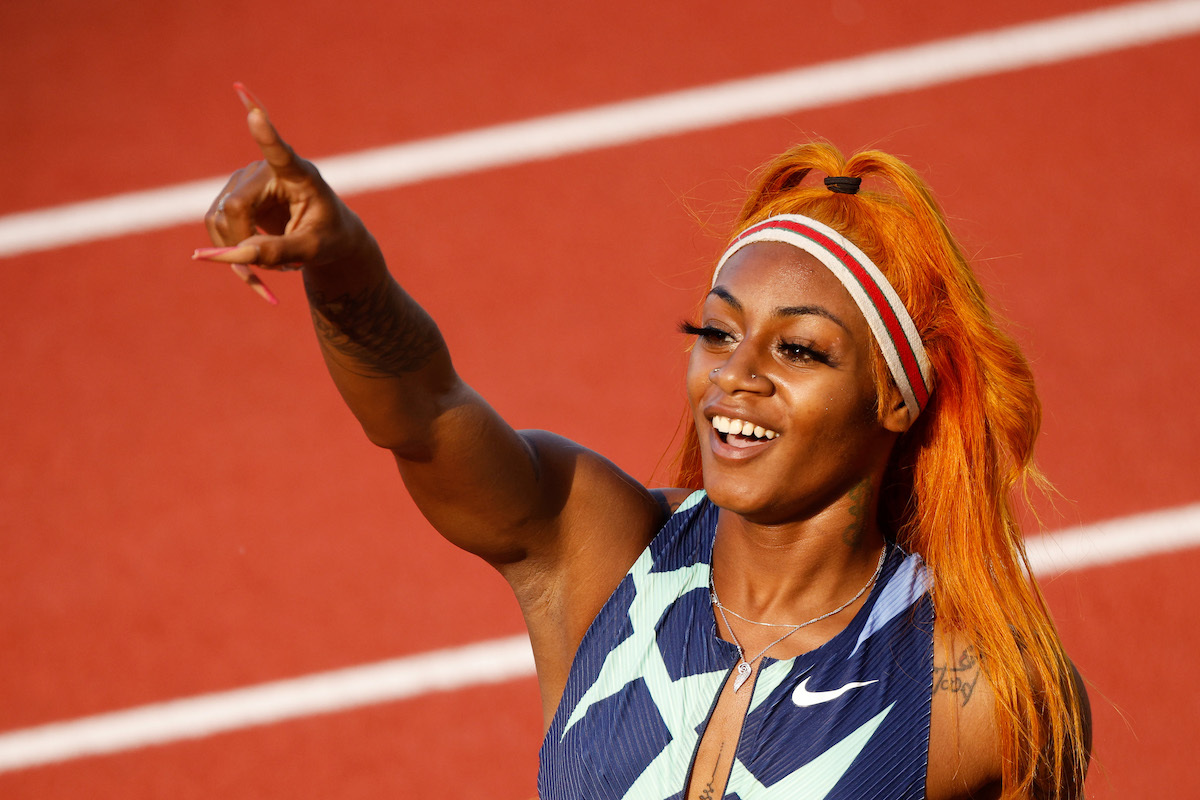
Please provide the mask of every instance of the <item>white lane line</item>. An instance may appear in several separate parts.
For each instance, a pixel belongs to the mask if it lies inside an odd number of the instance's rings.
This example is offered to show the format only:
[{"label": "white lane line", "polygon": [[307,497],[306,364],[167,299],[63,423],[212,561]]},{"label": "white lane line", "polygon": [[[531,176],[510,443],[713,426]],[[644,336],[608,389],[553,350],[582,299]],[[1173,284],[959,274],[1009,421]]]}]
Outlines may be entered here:
[{"label": "white lane line", "polygon": [[[228,691],[208,694],[0,734],[0,773],[95,755],[109,754],[320,714],[336,712],[439,692],[533,676],[534,664],[527,636],[519,635],[476,644]],[[1200,546],[1200,503],[1180,508],[1147,513],[1030,538],[1027,545],[1035,573],[1044,577],[1072,570]]]},{"label": "white lane line", "polygon": [[1028,538],[1026,548],[1034,573],[1043,578],[1066,572],[1184,549],[1200,545],[1200,503],[1192,505],[1146,513]]},{"label": "white lane line", "polygon": [[522,635],[227,691],[175,700],[0,734],[0,772],[190,739],[293,719],[409,698],[440,691],[451,691],[471,686],[507,681],[535,674],[528,636]]},{"label": "white lane line", "polygon": [[[1200,32],[1200,0],[1160,0],[1102,9],[972,34],[765,75],[331,157],[317,162],[329,182],[343,194],[390,188],[436,178],[528,162],[688,132],[1093,55],[1129,47],[1193,35]],[[0,257],[199,221],[225,179],[210,179],[0,217]]]}]

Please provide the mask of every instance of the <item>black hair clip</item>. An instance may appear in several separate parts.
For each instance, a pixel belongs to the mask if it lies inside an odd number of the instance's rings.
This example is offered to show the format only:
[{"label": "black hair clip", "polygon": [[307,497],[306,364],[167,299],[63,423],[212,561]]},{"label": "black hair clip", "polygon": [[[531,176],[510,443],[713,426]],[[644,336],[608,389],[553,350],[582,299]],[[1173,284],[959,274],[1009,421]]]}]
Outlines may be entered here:
[{"label": "black hair clip", "polygon": [[831,192],[850,194],[857,194],[861,185],[862,179],[857,177],[847,177],[840,176],[836,177],[825,177],[824,184]]}]

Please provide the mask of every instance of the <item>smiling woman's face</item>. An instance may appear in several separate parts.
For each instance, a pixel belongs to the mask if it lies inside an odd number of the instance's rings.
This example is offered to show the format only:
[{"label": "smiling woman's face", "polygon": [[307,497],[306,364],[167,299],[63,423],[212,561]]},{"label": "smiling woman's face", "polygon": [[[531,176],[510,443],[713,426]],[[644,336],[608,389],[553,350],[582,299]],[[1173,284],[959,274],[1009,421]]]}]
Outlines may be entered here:
[{"label": "smiling woman's face", "polygon": [[877,415],[872,369],[874,343],[865,319],[842,284],[813,256],[787,244],[764,242],[745,246],[726,263],[704,305],[688,367],[688,393],[699,438],[705,487],[714,502],[755,522],[774,524],[807,518],[828,507],[865,478],[881,475],[900,423],[898,414]]}]

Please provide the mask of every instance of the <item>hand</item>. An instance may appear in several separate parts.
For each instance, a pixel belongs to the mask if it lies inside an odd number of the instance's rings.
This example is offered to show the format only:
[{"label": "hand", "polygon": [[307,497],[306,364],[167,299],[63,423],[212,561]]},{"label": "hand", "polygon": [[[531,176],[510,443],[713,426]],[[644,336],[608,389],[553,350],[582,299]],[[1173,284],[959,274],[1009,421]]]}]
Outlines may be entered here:
[{"label": "hand", "polygon": [[234,86],[247,109],[249,130],[265,158],[235,172],[204,216],[210,238],[217,247],[196,250],[192,258],[230,263],[236,272],[270,302],[277,302],[246,265],[253,264],[267,269],[282,270],[324,266],[333,263],[368,259],[378,251],[372,238],[358,218],[329,187],[311,163],[298,157],[277,133],[261,103],[240,84]]}]

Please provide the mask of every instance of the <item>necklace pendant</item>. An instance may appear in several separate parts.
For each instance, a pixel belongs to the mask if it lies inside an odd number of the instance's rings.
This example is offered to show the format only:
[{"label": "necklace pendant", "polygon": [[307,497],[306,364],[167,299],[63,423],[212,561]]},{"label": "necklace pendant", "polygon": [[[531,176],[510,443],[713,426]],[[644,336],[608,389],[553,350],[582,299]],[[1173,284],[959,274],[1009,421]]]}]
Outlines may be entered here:
[{"label": "necklace pendant", "polygon": [[737,676],[735,677],[733,686],[735,693],[742,687],[749,677],[752,670],[751,666],[746,661],[742,660],[737,666]]}]

